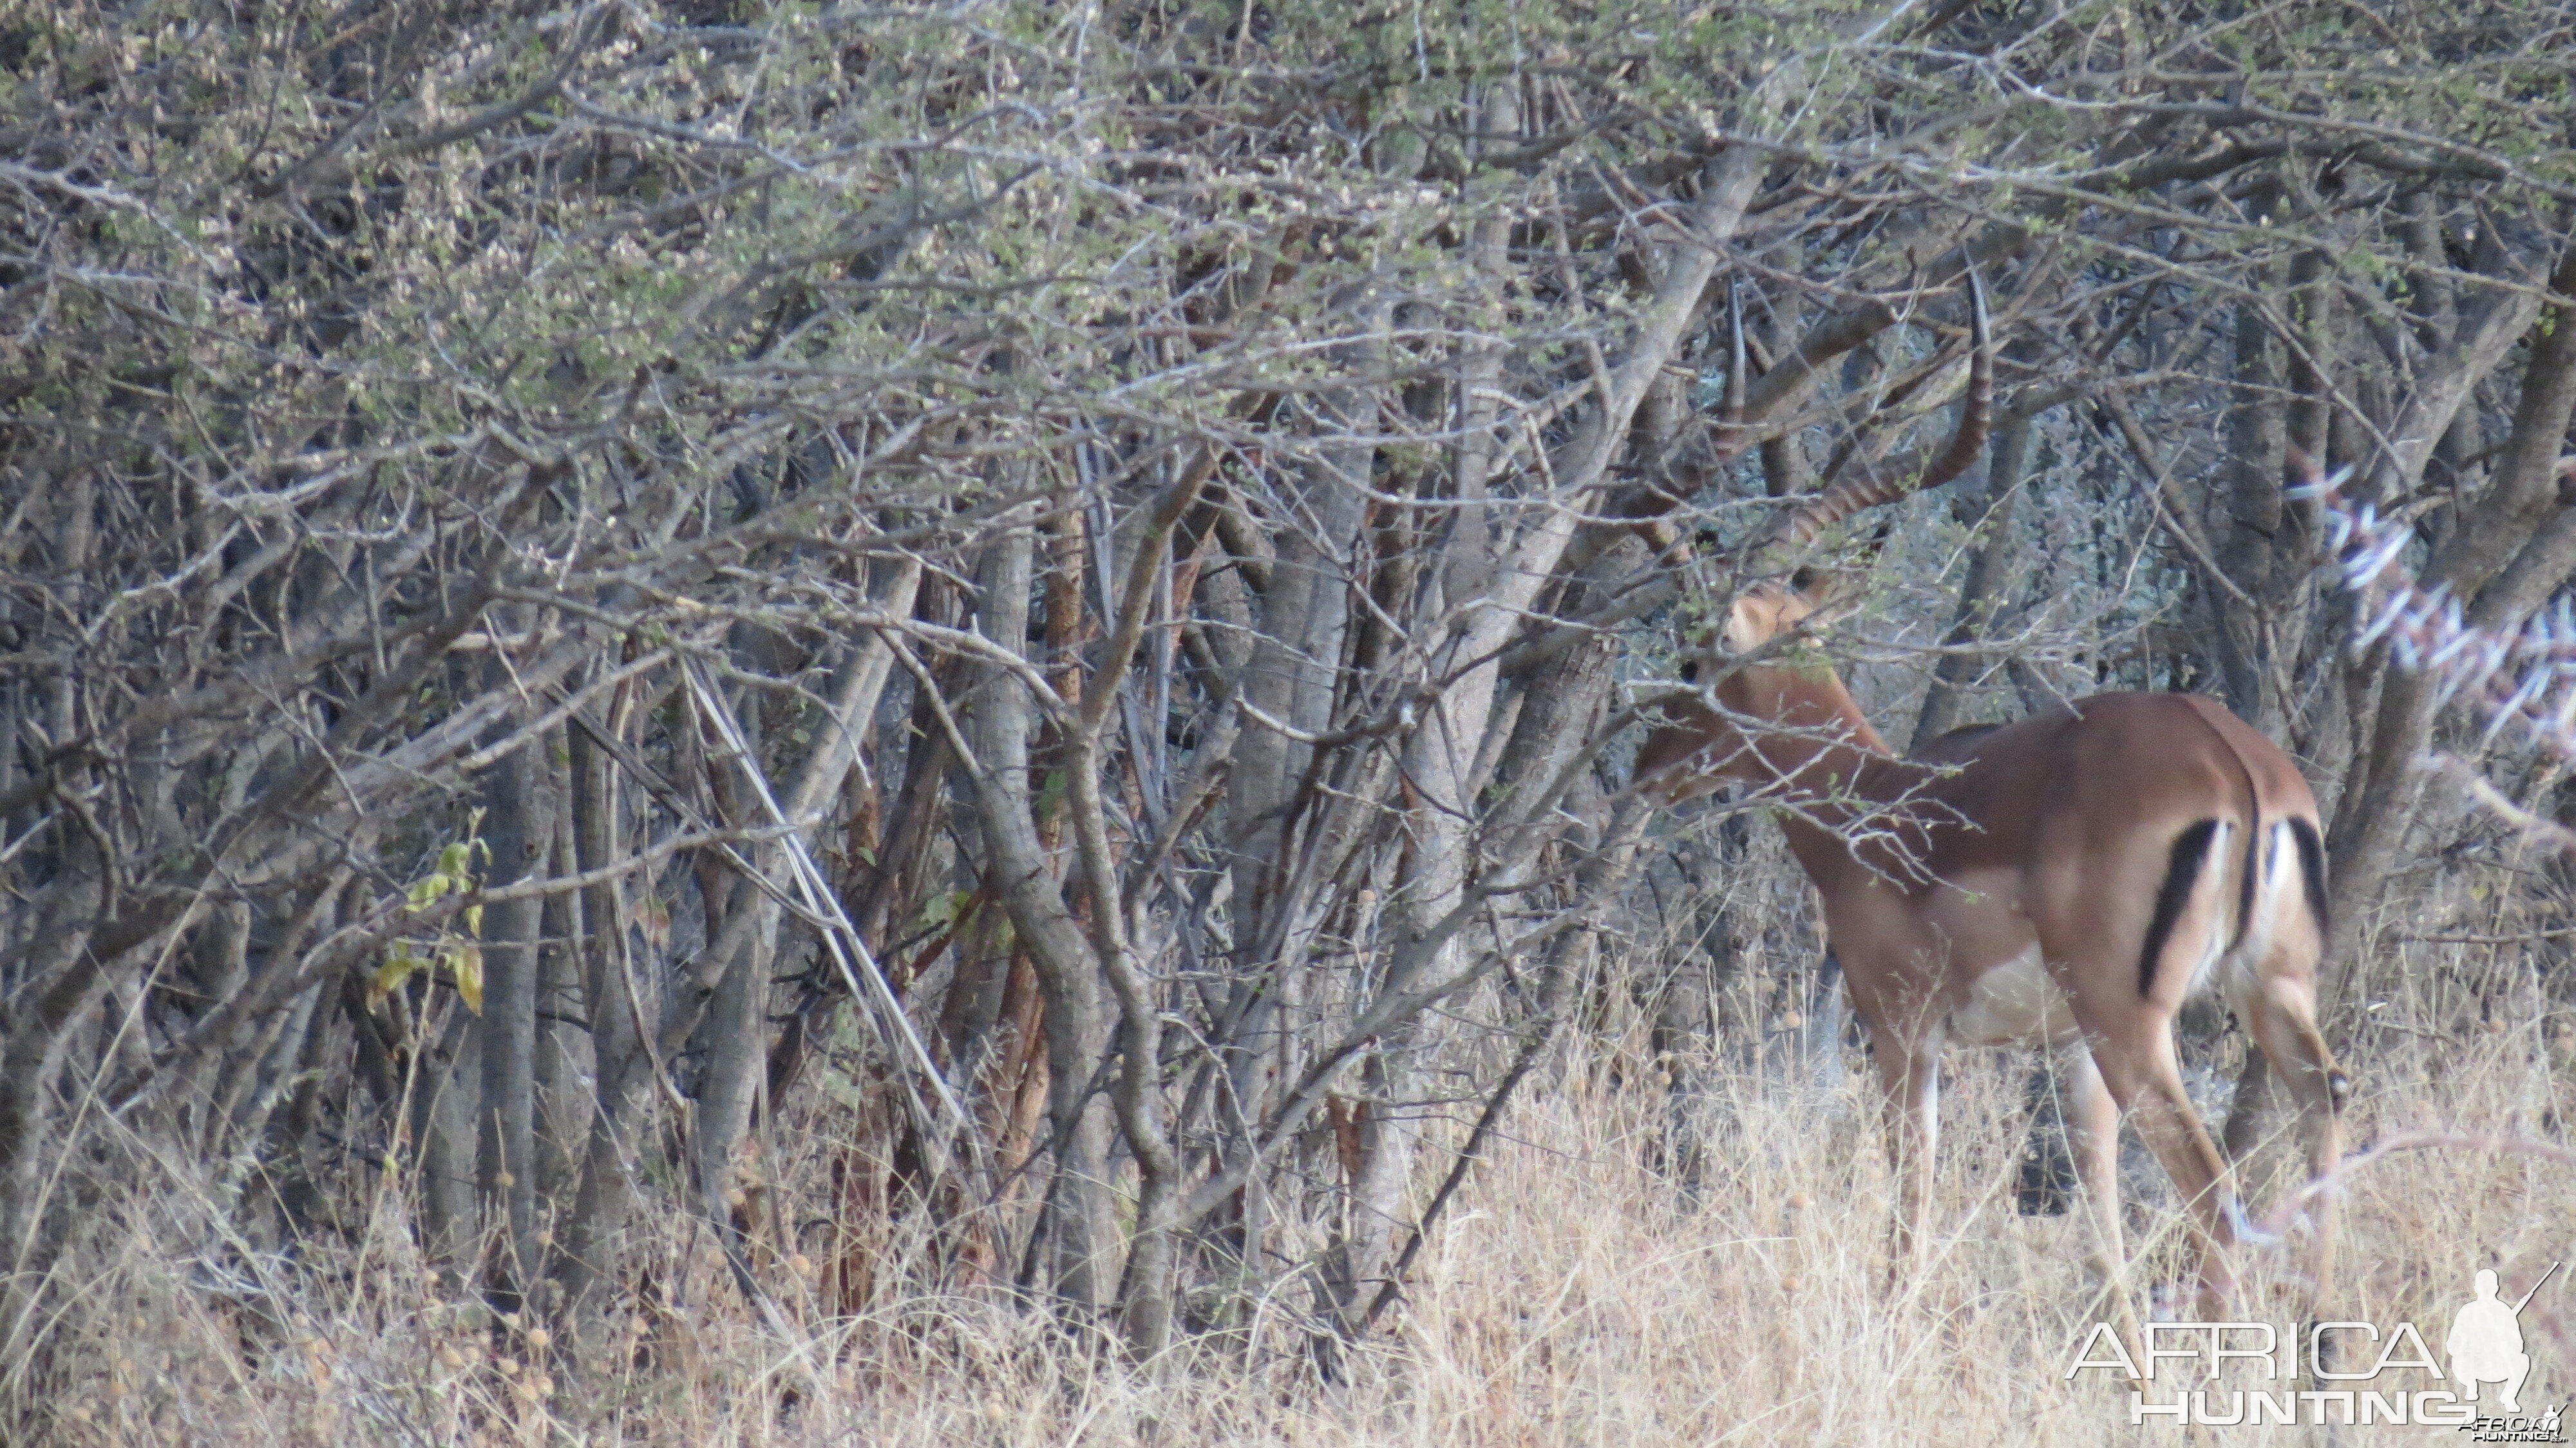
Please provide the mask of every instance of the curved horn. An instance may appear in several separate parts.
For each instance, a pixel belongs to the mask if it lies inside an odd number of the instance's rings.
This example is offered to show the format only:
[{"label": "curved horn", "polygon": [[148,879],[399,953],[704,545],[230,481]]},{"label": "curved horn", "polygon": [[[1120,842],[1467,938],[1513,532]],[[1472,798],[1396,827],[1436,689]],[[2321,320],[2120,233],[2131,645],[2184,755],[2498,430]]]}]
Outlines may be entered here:
[{"label": "curved horn", "polygon": [[1741,279],[1731,279],[1728,285],[1730,356],[1725,388],[1714,423],[1709,427],[1706,452],[1692,462],[1680,480],[1688,486],[1651,489],[1647,499],[1651,514],[1632,526],[1666,565],[1679,566],[1689,560],[1693,549],[1689,536],[1666,516],[1715,473],[1746,451],[1753,439],[1743,425],[1750,383]]},{"label": "curved horn", "polygon": [[1971,306],[1970,378],[1960,427],[1945,450],[1910,481],[1900,473],[1875,473],[1837,480],[1793,513],[1777,529],[1773,541],[1804,545],[1832,526],[1860,512],[1896,502],[1917,491],[1942,486],[1966,472],[1986,443],[1992,413],[1992,367],[1988,303],[1981,280],[1972,263],[1965,271]]}]

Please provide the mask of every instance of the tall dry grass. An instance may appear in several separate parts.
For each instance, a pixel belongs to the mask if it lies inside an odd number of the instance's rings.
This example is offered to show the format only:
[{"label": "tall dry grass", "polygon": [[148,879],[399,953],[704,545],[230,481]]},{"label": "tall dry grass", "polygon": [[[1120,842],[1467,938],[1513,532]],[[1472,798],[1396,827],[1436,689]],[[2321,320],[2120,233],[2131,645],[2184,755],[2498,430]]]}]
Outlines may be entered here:
[{"label": "tall dry grass", "polygon": [[[1883,1288],[1887,1180],[1866,1064],[1846,1048],[1839,1080],[1739,1046],[1723,1049],[1686,1114],[1705,1151],[1695,1187],[1649,1165],[1669,1158],[1672,1116],[1631,1024],[1614,1019],[1567,1051],[1548,1089],[1534,1092],[1425,1251],[1391,1329],[1320,1373],[1294,1280],[1247,1306],[1240,1331],[1157,1363],[1134,1365],[1027,1312],[974,1296],[893,1295],[856,1320],[822,1317],[817,1273],[796,1254],[824,1228],[832,1119],[802,1121],[774,1166],[784,1241],[759,1263],[778,1318],[748,1308],[699,1230],[665,1215],[634,1245],[655,1306],[626,1318],[614,1364],[576,1372],[546,1340],[440,1296],[413,1247],[398,1183],[351,1180],[335,1239],[264,1257],[234,1239],[206,1167],[164,1160],[152,1193],[101,1204],[66,1272],[48,1353],[0,1368],[0,1437],[43,1444],[1114,1444],[1134,1442],[1443,1445],[2182,1441],[2171,1426],[2128,1427],[2124,1383],[2062,1380],[2074,1346],[2101,1309],[2084,1279],[2079,1218],[2021,1218],[2012,1193],[2022,1130],[2022,1056],[1954,1055],[1946,1093],[1936,1242],[1927,1271],[1893,1295]],[[2390,960],[2354,1006],[2355,1146],[2430,1128],[2564,1145],[2571,1023],[2512,986],[2528,969],[2453,960],[2440,970]],[[2436,1345],[2476,1266],[2496,1265],[2515,1290],[2576,1249],[2576,1179],[2560,1159],[2457,1145],[2374,1157],[2349,1179],[2338,1317],[2416,1321]],[[2524,1318],[2537,1370],[2525,1404],[2560,1402],[2576,1390],[2576,1290],[2561,1281]],[[2139,1286],[2174,1276],[2180,1261],[2169,1192],[2132,1211]],[[2270,1318],[2289,1326],[2285,1254],[2257,1254],[2254,1277]],[[2445,1430],[2368,1428],[2395,1441],[2461,1441]]]}]

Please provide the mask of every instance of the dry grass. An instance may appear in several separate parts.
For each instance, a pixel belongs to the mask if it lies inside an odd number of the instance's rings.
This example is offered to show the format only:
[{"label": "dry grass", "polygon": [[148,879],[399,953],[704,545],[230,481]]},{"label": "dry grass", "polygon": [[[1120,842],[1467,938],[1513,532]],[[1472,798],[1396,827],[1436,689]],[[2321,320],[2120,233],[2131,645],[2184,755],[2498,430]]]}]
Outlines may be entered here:
[{"label": "dry grass", "polygon": [[[2126,1426],[2125,1384],[2061,1382],[2072,1347],[2090,1322],[2075,1219],[2017,1217],[2018,1058],[1954,1056],[1942,1144],[1938,1247],[1930,1270],[1897,1297],[1880,1288],[1886,1177],[1863,1070],[1828,1088],[1746,1065],[1720,1072],[1699,1108],[1711,1163],[1696,1197],[1646,1167],[1665,1116],[1661,1093],[1574,1071],[1534,1097],[1422,1258],[1402,1319],[1330,1383],[1318,1376],[1284,1291],[1226,1348],[1140,1369],[989,1301],[910,1297],[857,1321],[819,1319],[811,1284],[780,1263],[769,1274],[792,1331],[762,1328],[688,1229],[663,1221],[648,1251],[685,1306],[642,1320],[632,1366],[583,1376],[428,1291],[394,1193],[379,1191],[335,1247],[313,1246],[291,1263],[231,1251],[208,1197],[172,1187],[97,1213],[40,1362],[0,1366],[0,1439],[59,1443],[1196,1444],[2088,1443],[2181,1435]],[[2475,1266],[2495,1264],[2516,1287],[2575,1247],[2576,1183],[2564,1162],[2510,1151],[2451,1149],[2381,1158],[2352,1179],[2338,1316],[2419,1322],[2436,1344]],[[2350,1053],[2361,1071],[2355,1143],[2431,1125],[2563,1144],[2564,1024],[2530,1016],[2493,1031],[2461,1017],[2459,1000],[2413,992],[2377,1011]],[[2551,1287],[2524,1320],[2539,1365],[2526,1404],[2576,1392],[2565,1303]],[[795,1209],[816,1217],[823,1201],[820,1151],[785,1172]],[[2173,1216],[2144,1212],[2148,1277],[2174,1271]]]}]

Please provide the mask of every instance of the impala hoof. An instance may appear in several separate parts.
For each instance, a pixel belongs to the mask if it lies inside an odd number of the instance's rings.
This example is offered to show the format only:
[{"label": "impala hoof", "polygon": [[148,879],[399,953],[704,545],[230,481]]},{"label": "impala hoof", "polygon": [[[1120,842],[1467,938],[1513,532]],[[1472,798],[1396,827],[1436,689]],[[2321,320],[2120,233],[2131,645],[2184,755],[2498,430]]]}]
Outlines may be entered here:
[{"label": "impala hoof", "polygon": [[2231,1196],[2224,1201],[2222,1210],[2235,1240],[2242,1245],[2267,1248],[2280,1246],[2284,1240],[2283,1236],[2257,1227],[2247,1216],[2239,1199]]}]

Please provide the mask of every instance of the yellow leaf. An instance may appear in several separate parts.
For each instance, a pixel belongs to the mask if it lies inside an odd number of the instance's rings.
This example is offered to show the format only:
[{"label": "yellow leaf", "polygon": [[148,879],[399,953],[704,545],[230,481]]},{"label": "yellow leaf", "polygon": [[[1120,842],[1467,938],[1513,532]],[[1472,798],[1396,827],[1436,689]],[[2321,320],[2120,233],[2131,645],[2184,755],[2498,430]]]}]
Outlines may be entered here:
[{"label": "yellow leaf", "polygon": [[479,946],[467,945],[450,950],[447,960],[454,975],[460,997],[472,1013],[479,1016],[483,1005],[484,991],[484,969],[483,956]]},{"label": "yellow leaf", "polygon": [[388,958],[371,976],[366,994],[366,1003],[371,1008],[379,1004],[403,983],[420,965],[419,960],[411,955],[407,946],[398,943],[389,951]]}]

